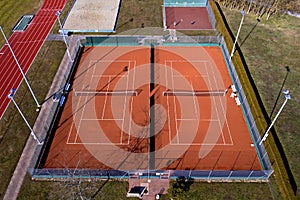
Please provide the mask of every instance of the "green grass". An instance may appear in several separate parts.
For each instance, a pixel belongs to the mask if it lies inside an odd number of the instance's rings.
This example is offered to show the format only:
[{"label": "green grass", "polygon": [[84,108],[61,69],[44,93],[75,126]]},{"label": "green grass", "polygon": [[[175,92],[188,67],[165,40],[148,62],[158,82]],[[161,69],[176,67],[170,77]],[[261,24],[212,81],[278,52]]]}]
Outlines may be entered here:
[{"label": "green grass", "polygon": [[53,200],[60,199],[80,199],[79,188],[80,188],[85,199],[105,200],[108,199],[122,199],[126,198],[126,194],[128,190],[128,183],[125,181],[94,181],[88,182],[76,179],[70,179],[66,181],[32,181],[28,174],[25,179],[18,197],[19,200],[36,199],[49,199]]},{"label": "green grass", "polygon": [[157,1],[149,0],[125,0],[127,1],[122,1],[122,4],[120,9],[119,16],[116,28],[117,33],[120,33],[124,31],[128,31],[130,29],[138,29],[144,27],[163,27],[162,12],[162,10],[163,0],[155,0]]},{"label": "green grass", "polygon": [[[288,103],[276,122],[275,127],[280,140],[283,146],[298,187],[298,192],[300,188],[300,173],[299,169],[300,157],[300,137],[299,133],[300,127],[300,96],[299,92],[300,86],[299,82],[300,72],[300,59],[299,55],[300,43],[300,19],[288,16],[272,17],[268,20],[262,19],[261,21],[241,47],[250,71],[268,113],[270,115],[280,89],[287,72],[285,66],[290,66],[290,71],[284,88],[290,90],[292,98]],[[234,33],[236,33],[240,20],[238,11],[232,11],[224,9],[228,21]],[[256,22],[255,16],[247,15],[240,35],[240,42],[244,39]],[[282,94],[273,113],[272,120],[278,111],[284,100],[284,96]]]},{"label": "green grass", "polygon": [[[179,199],[198,200],[203,199],[216,200],[225,199],[223,200],[238,199],[262,199],[266,200],[275,198],[276,199],[281,198],[275,193],[271,193],[268,186],[268,183],[215,183],[197,182],[193,182],[187,190]],[[168,195],[163,195],[161,199],[166,200],[172,198]],[[171,186],[176,181],[172,181],[169,186]]]},{"label": "green grass", "polygon": [[[42,1],[38,0],[27,0],[17,1],[5,0],[1,0],[0,3],[0,26],[2,26],[7,37],[11,36],[12,30],[14,26],[23,15],[28,14],[35,14],[38,9],[42,4]],[[0,46],[2,47],[5,41],[1,33],[0,40]]]}]

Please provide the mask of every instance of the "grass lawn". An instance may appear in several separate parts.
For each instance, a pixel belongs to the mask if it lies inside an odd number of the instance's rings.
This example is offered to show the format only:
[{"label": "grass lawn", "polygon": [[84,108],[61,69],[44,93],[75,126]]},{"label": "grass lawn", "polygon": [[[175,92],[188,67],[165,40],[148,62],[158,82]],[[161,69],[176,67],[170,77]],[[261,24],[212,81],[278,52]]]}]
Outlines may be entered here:
[{"label": "grass lawn", "polygon": [[[181,197],[179,199],[197,200],[202,199],[217,200],[222,199],[226,200],[235,199],[262,199],[266,200],[275,198],[278,199],[278,196],[272,195],[269,190],[268,183],[213,183],[199,182],[195,182],[188,186],[187,184],[186,190],[188,190],[181,195],[177,195]],[[170,196],[164,194],[161,199],[164,200],[170,199]],[[172,181],[169,185],[173,185],[176,181]]]},{"label": "grass lawn", "polygon": [[124,31],[128,31],[130,29],[137,29],[145,27],[163,27],[162,9],[163,1],[164,0],[155,0],[157,1],[149,0],[125,0],[127,1],[122,1],[122,4],[120,10],[116,28],[117,33],[120,33]]},{"label": "grass lawn", "polygon": [[[299,169],[300,157],[300,136],[299,132],[300,128],[300,84],[299,80],[300,74],[300,58],[299,54],[300,44],[300,19],[289,16],[282,16],[278,17],[272,17],[268,20],[262,19],[241,47],[250,71],[257,87],[266,109],[270,116],[285,77],[288,73],[284,89],[289,89],[292,97],[283,110],[275,124],[276,131],[284,148],[286,154],[292,171],[298,187],[298,198],[300,187],[300,173]],[[236,34],[241,18],[240,12],[227,9],[222,9],[234,34]],[[250,15],[246,15],[245,20],[240,33],[239,42],[240,44],[255,24],[256,20],[255,16]],[[280,95],[277,105],[273,113],[272,118],[273,120],[284,100],[284,95]],[[290,72],[287,72],[285,66],[289,66]]]},{"label": "grass lawn", "polygon": [[71,179],[64,181],[32,181],[29,175],[27,175],[18,197],[18,199],[22,200],[33,199],[49,199],[53,200],[60,199],[80,199],[80,191],[82,191],[82,196],[86,199],[104,200],[111,199],[122,199],[126,198],[126,194],[128,190],[128,183],[125,181],[94,181],[88,182],[78,179]]},{"label": "grass lawn", "polygon": [[[2,26],[7,37],[9,37],[12,32],[12,29],[14,26],[23,15],[28,14],[35,14],[38,9],[42,5],[43,1],[39,0],[25,0],[17,1],[5,0],[1,0],[0,3],[0,26]],[[0,46],[2,47],[5,41],[1,33],[0,40]]]}]

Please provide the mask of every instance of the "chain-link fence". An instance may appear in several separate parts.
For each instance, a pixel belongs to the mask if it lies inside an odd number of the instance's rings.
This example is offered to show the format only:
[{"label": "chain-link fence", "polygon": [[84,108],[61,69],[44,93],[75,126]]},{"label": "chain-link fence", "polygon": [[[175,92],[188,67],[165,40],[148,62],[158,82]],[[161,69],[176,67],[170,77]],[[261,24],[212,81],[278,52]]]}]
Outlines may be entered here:
[{"label": "chain-link fence", "polygon": [[145,36],[139,35],[131,36],[127,36],[121,35],[123,36],[97,37],[87,37],[84,46],[134,46],[153,45],[172,46],[170,45],[179,46],[187,46],[185,45],[192,46],[192,45],[199,46],[207,46],[211,45],[215,46],[219,44],[219,36],[188,36],[184,35],[177,31],[176,35],[170,34],[163,36]]},{"label": "chain-link fence", "polygon": [[265,148],[263,145],[259,145],[260,139],[260,134],[258,129],[253,115],[252,116],[251,108],[246,95],[243,89],[243,80],[239,78],[235,68],[233,64],[225,42],[223,38],[224,37],[218,37],[220,38],[220,42],[219,42],[224,54],[224,57],[227,63],[228,68],[234,84],[238,92],[238,97],[241,103],[243,110],[251,135],[253,141],[257,151],[263,170],[267,170],[271,173],[273,172],[272,167]]},{"label": "chain-link fence", "polygon": [[41,141],[44,141],[44,145],[37,145],[29,167],[29,172],[33,175],[35,167],[38,167],[48,143],[51,136],[52,129],[54,125],[55,121],[58,116],[60,108],[63,106],[65,97],[68,92],[68,88],[71,76],[76,64],[76,63],[80,49],[81,43],[78,37],[72,37],[69,41],[69,49],[72,61],[70,59],[66,51],[65,54],[57,72],[54,79],[50,89],[45,100],[42,105],[43,109],[41,111],[40,115],[42,115],[41,118],[43,118],[38,126],[39,127],[38,133]]},{"label": "chain-link fence", "polygon": [[164,5],[167,7],[205,7],[207,4],[207,0],[164,0]]},{"label": "chain-link fence", "polygon": [[216,28],[216,20],[210,4],[208,1],[206,8],[207,7],[208,16],[209,16],[211,23],[213,28]]},{"label": "chain-link fence", "polygon": [[272,171],[268,170],[258,171],[252,170],[234,170],[230,171],[214,170],[132,170],[128,171],[114,170],[90,169],[35,169],[33,173],[33,179],[63,179],[78,178],[89,179],[94,178],[101,179],[105,179],[109,178],[114,179],[120,179],[124,178],[126,179],[133,178],[148,179],[152,178],[163,179],[176,179],[180,177],[184,177],[188,179],[202,180],[211,181],[230,181],[234,180],[247,181],[267,181]]},{"label": "chain-link fence", "polygon": [[[258,156],[263,170],[187,170],[134,170],[130,171],[95,169],[46,169],[39,165],[41,160],[41,156],[46,149],[38,146],[33,157],[30,168],[30,172],[34,178],[69,178],[73,177],[88,178],[131,178],[131,176],[136,176],[139,178],[171,178],[186,177],[195,179],[212,180],[262,180],[267,180],[273,171],[266,151],[263,145],[258,145],[260,139],[260,135],[255,122],[255,118],[251,112],[251,106],[243,89],[243,83],[239,77],[232,62],[224,40],[222,36],[177,36],[176,41],[168,35],[166,36],[124,36],[102,37],[87,37],[83,45],[88,46],[98,46],[113,45],[117,46],[128,45],[134,46],[139,45],[161,45],[194,46],[192,45],[205,46],[209,45],[216,46],[220,46],[223,52],[226,63],[233,82],[238,92],[238,96],[249,128],[254,145],[257,151]],[[62,77],[57,83],[57,91],[63,91],[66,85],[69,81],[75,64],[70,61],[66,54],[60,68],[65,70],[58,72],[56,76]],[[52,128],[59,111],[60,103],[50,101],[48,117],[44,124],[44,129],[41,137],[45,139],[46,143],[43,147],[47,146],[47,142]],[[72,58],[77,57],[81,44],[79,40],[73,40],[70,46]]]}]

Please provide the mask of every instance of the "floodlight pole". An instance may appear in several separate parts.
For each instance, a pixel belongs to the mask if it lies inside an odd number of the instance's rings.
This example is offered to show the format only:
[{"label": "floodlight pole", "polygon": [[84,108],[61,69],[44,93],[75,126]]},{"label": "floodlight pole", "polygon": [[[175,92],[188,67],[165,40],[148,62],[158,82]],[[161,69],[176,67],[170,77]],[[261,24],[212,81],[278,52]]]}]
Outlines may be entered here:
[{"label": "floodlight pole", "polygon": [[251,0],[249,4],[248,10],[247,13],[251,12],[250,11],[253,0]]},{"label": "floodlight pole", "polygon": [[166,19],[165,7],[166,6],[162,5],[163,13],[163,23],[164,31],[166,31],[167,30]]},{"label": "floodlight pole", "polygon": [[232,50],[230,56],[230,58],[232,58],[234,54],[235,48],[238,38],[244,19],[245,15],[245,12],[243,11],[241,11],[242,17],[239,27],[235,40]]},{"label": "floodlight pole", "polygon": [[19,62],[7,38],[1,26],[0,25],[0,29],[10,50],[13,56],[14,60],[15,60],[20,71],[30,91],[30,92],[32,95],[37,106],[36,112],[37,111],[39,111],[39,109],[41,106],[38,101],[30,85],[24,72],[23,71],[22,67],[21,67]]},{"label": "floodlight pole", "polygon": [[61,15],[61,11],[57,11],[56,14],[57,18],[59,23],[60,29],[62,32],[63,39],[67,49],[67,53],[71,62],[75,62],[74,61],[71,56],[69,49],[69,47],[66,40],[64,31],[63,30],[62,24],[60,20],[60,17],[59,16]]},{"label": "floodlight pole", "polygon": [[285,95],[285,100],[278,112],[271,124],[268,128],[264,134],[264,135],[260,142],[259,143],[260,146],[263,142],[264,141],[265,141],[269,134],[268,133],[272,127],[279,116],[284,107],[289,99],[291,99],[291,97],[288,90],[284,90],[283,92]]},{"label": "floodlight pole", "polygon": [[40,142],[40,141],[34,132],[30,125],[21,111],[19,107],[15,101],[14,98],[13,99],[16,90],[15,89],[11,89],[10,94],[8,96],[9,99],[11,99],[18,111],[23,119],[30,130],[31,132],[32,137],[33,135],[34,140],[36,140],[38,144],[38,145],[42,145],[43,143],[44,142]]}]

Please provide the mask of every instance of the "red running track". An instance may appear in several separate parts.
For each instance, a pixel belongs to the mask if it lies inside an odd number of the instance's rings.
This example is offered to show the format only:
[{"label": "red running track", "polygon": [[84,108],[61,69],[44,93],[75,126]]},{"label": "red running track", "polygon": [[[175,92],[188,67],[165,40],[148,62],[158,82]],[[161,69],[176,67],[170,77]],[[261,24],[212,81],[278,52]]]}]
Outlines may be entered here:
[{"label": "red running track", "polygon": [[[9,42],[25,74],[26,74],[44,42],[46,38],[53,26],[57,18],[55,14],[58,10],[62,10],[67,0],[45,0],[44,3],[31,22],[25,31],[21,32],[14,32],[9,39]],[[11,88],[18,88],[20,84],[23,79],[23,77],[6,43],[0,50],[0,107],[0,120],[8,106],[10,101],[7,97],[9,93]]]}]

